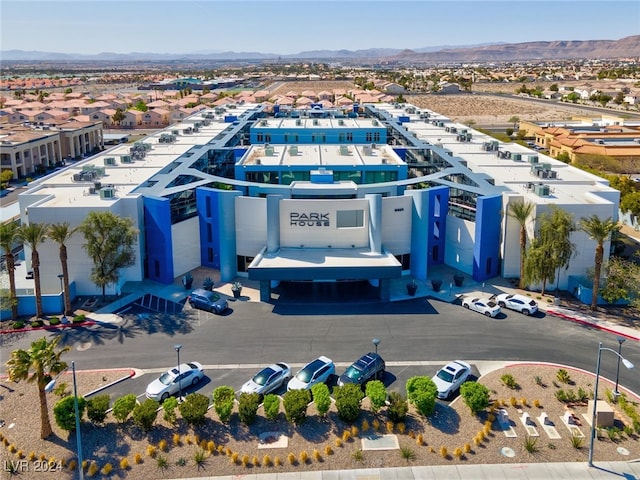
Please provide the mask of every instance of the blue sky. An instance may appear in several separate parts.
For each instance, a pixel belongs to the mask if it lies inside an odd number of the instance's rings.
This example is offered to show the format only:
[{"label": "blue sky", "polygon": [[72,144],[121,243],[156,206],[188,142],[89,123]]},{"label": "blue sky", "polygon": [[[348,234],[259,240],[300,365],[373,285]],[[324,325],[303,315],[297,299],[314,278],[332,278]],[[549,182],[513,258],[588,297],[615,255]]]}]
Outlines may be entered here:
[{"label": "blue sky", "polygon": [[512,43],[542,40],[565,40],[614,39],[640,34],[640,1],[573,0],[539,1],[424,0],[402,1],[367,0],[225,1],[218,0],[200,1],[157,0],[109,1],[74,0],[68,1],[2,0],[0,6],[0,50],[14,49],[89,54],[113,52],[191,53],[205,51],[225,51],[288,54],[309,50],[387,48],[410,49],[443,45],[468,45],[505,42]]}]

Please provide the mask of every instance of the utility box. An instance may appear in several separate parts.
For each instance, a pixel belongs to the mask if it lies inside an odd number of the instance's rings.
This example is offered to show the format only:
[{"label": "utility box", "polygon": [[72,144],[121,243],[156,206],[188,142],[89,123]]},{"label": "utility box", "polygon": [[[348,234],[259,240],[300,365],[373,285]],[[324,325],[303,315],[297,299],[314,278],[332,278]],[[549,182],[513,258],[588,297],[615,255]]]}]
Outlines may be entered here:
[{"label": "utility box", "polygon": [[[607,402],[602,400],[598,400],[596,404],[596,427],[608,427],[614,425],[614,412],[611,406]],[[593,418],[594,401],[589,399],[588,404],[588,410],[587,414],[589,419]]]}]

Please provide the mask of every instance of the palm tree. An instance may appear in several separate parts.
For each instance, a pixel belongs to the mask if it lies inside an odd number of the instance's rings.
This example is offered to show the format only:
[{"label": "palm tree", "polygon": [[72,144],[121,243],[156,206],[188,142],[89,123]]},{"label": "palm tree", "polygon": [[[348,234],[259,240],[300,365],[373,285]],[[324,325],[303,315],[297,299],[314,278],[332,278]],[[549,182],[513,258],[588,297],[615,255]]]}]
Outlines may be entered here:
[{"label": "palm tree", "polygon": [[590,309],[594,311],[597,307],[597,301],[599,293],[600,279],[601,271],[604,255],[604,249],[603,245],[605,240],[613,233],[619,231],[620,226],[610,217],[605,220],[602,220],[595,214],[587,218],[582,218],[579,222],[580,227],[591,239],[596,241],[597,245],[595,251],[595,262],[592,295],[592,299]]},{"label": "palm tree", "polygon": [[67,258],[68,260],[66,243],[71,237],[76,232],[77,228],[71,228],[68,222],[49,225],[48,237],[59,245],[59,256],[62,270],[63,280],[64,304],[64,315],[71,315],[71,304],[69,288],[69,279]]},{"label": "palm tree", "polygon": [[526,286],[524,275],[525,269],[525,256],[527,241],[527,237],[526,224],[534,210],[535,204],[521,200],[516,200],[508,204],[508,215],[516,220],[520,226],[520,271],[519,288],[523,290]]},{"label": "palm tree", "polygon": [[12,319],[17,321],[18,311],[18,307],[16,291],[15,274],[15,260],[13,254],[13,244],[17,237],[18,225],[13,222],[0,224],[0,247],[4,252],[5,260],[9,278],[9,295],[12,314]]},{"label": "palm tree", "polygon": [[30,383],[36,382],[38,388],[41,422],[41,439],[45,439],[53,433],[49,417],[45,388],[51,377],[58,374],[67,368],[67,364],[59,359],[62,354],[71,348],[65,347],[59,350],[55,349],[61,337],[55,337],[50,342],[44,337],[32,342],[28,350],[19,349],[12,352],[11,357],[6,363],[9,380],[15,382],[25,380]]},{"label": "palm tree", "polygon": [[44,242],[47,237],[48,224],[42,223],[22,224],[18,230],[18,237],[31,248],[31,267],[33,270],[35,287],[36,307],[36,318],[41,318],[43,315],[40,279],[40,262],[38,250],[38,246]]}]

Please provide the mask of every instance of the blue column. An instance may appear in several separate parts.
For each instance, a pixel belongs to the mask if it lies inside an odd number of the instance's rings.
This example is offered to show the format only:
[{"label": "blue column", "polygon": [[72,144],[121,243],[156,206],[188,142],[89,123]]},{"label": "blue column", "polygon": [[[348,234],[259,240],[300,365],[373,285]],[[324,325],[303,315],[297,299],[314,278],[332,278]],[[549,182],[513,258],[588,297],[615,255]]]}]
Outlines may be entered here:
[{"label": "blue column", "polygon": [[412,225],[411,228],[411,260],[410,265],[411,273],[416,279],[427,280],[427,258],[428,254],[427,245],[428,225],[429,215],[428,194],[427,190],[407,190],[404,195],[410,195],[413,200]]},{"label": "blue column", "polygon": [[218,230],[220,250],[220,272],[222,281],[231,281],[237,274],[236,232],[235,223],[235,198],[241,194],[237,191],[218,191],[219,198],[218,207]]},{"label": "blue column", "polygon": [[473,279],[477,281],[482,281],[497,276],[500,270],[499,265],[499,252],[501,236],[501,225],[502,195],[491,196],[479,197],[477,203],[475,230],[474,256],[473,267]]},{"label": "blue column", "polygon": [[144,197],[144,220],[145,250],[146,258],[144,259],[145,267],[145,276],[150,279],[167,284],[171,284],[174,279],[173,263],[171,217],[170,202],[169,198],[151,197]]}]

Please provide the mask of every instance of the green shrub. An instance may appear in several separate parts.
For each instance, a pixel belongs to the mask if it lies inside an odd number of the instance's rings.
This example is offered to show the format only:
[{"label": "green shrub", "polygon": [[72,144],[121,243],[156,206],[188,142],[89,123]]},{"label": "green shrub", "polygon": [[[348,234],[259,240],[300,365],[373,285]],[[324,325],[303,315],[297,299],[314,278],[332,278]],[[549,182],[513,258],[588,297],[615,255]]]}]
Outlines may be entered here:
[{"label": "green shrub", "polygon": [[175,411],[178,406],[178,402],[177,398],[173,397],[167,397],[162,404],[163,412],[164,410],[163,416],[164,420],[172,424],[176,422],[176,413]]},{"label": "green shrub", "polygon": [[409,401],[414,404],[419,413],[425,416],[429,416],[435,411],[435,407],[437,394],[437,387],[431,378],[423,376],[416,376],[409,379],[406,384],[407,394]]},{"label": "green shrub", "polygon": [[126,421],[128,417],[134,409],[137,402],[135,394],[128,394],[118,399],[114,402],[112,412],[114,417],[121,423]]},{"label": "green shrub", "polygon": [[308,405],[311,400],[311,393],[307,390],[290,390],[285,393],[283,397],[283,404],[285,411],[285,415],[288,421],[297,425],[302,423],[306,418]]},{"label": "green shrub", "polygon": [[17,321],[13,323],[12,328],[15,329],[20,329],[24,328],[25,324],[25,322],[23,321]]},{"label": "green shrub", "polygon": [[407,399],[398,392],[391,392],[389,395],[389,405],[387,409],[387,413],[389,418],[392,422],[397,423],[403,422],[406,418],[407,414],[409,408]]},{"label": "green shrub", "polygon": [[229,419],[233,410],[235,395],[234,389],[228,386],[218,386],[213,392],[213,406],[221,422],[226,423]]},{"label": "green shrub", "polygon": [[132,413],[132,417],[135,424],[139,426],[143,431],[148,432],[153,426],[157,417],[157,411],[159,407],[159,403],[155,400],[151,399],[146,399],[144,402],[135,406]]},{"label": "green shrub", "polygon": [[[76,421],[75,410],[74,397],[70,396],[63,398],[56,403],[53,409],[54,416],[56,424],[62,429],[67,431],[71,431],[75,429],[75,419]],[[83,397],[78,397],[78,414],[81,421],[87,403]]]},{"label": "green shrub", "polygon": [[110,397],[106,394],[98,395],[89,399],[87,402],[87,415],[90,421],[94,423],[100,424],[104,423],[107,413],[109,407]]},{"label": "green shrub", "polygon": [[360,404],[364,396],[360,385],[354,384],[347,384],[343,386],[334,388],[333,393],[339,417],[346,422],[353,423],[359,416],[361,412]]},{"label": "green shrub", "polygon": [[53,317],[49,319],[49,325],[54,326],[60,324],[60,319],[57,317]]},{"label": "green shrub", "polygon": [[72,323],[81,323],[87,320],[84,314],[73,316]]},{"label": "green shrub", "polygon": [[34,328],[42,327],[44,324],[45,323],[41,320],[36,320],[32,322],[31,323],[31,327]]},{"label": "green shrub", "polygon": [[263,403],[263,407],[265,415],[269,420],[276,420],[280,410],[280,397],[274,394],[269,394],[264,397]]},{"label": "green shrub", "polygon": [[209,404],[209,398],[203,394],[195,393],[191,393],[185,397],[185,400],[178,407],[182,418],[189,424],[193,426],[201,425],[204,423]]},{"label": "green shrub", "polygon": [[556,378],[561,382],[567,384],[571,383],[571,378],[567,370],[561,368],[561,369],[558,370],[556,374]]},{"label": "green shrub", "polygon": [[365,389],[365,395],[369,398],[371,406],[372,412],[377,413],[385,404],[387,393],[386,388],[383,382],[379,380],[375,380],[367,383]]},{"label": "green shrub", "polygon": [[481,411],[487,408],[489,404],[490,392],[486,386],[476,382],[465,382],[460,388],[460,393],[464,402],[470,409],[472,414],[476,414]]},{"label": "green shrub", "polygon": [[331,399],[329,389],[327,385],[323,383],[320,383],[313,386],[311,390],[314,403],[318,412],[320,416],[324,417],[327,413],[331,405]]},{"label": "green shrub", "polygon": [[240,398],[239,396],[238,412],[240,420],[247,425],[252,425],[255,421],[260,401],[260,395],[256,393],[241,393]]},{"label": "green shrub", "polygon": [[511,374],[503,374],[500,378],[503,384],[509,388],[515,390],[519,389],[519,385]]}]

